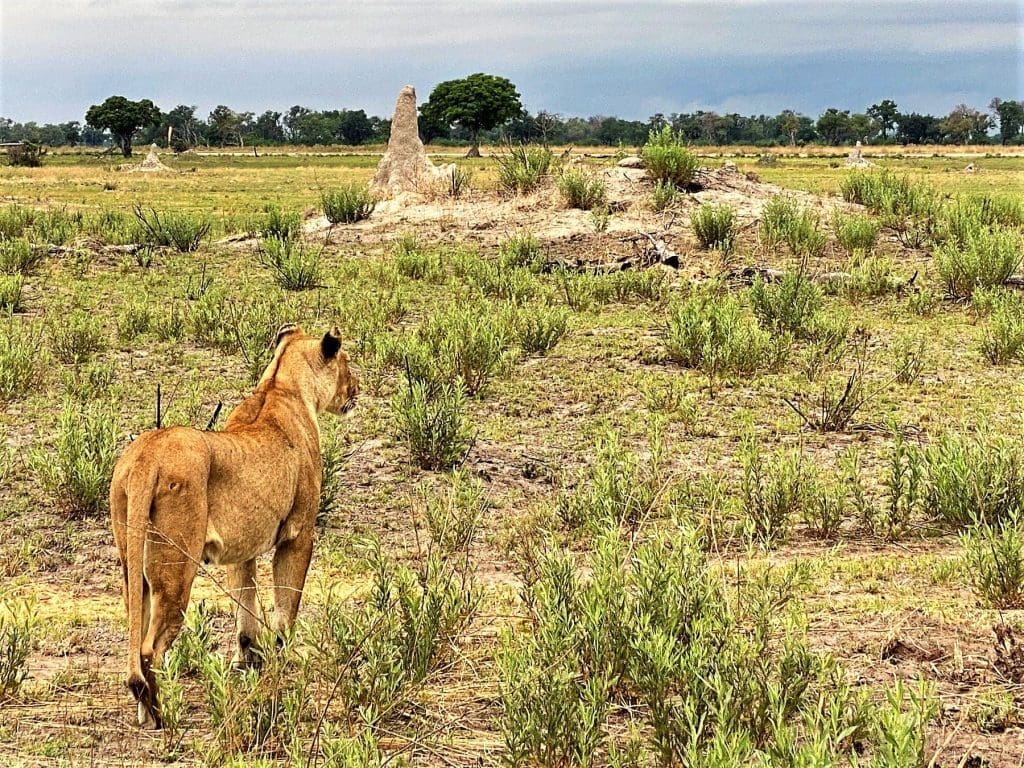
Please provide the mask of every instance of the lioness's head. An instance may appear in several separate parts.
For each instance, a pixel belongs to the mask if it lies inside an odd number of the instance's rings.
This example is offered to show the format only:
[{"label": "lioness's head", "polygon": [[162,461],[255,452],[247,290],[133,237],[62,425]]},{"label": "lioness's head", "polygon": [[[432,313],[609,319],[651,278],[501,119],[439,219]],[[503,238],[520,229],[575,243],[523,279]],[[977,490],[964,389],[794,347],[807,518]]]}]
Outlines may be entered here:
[{"label": "lioness's head", "polygon": [[338,415],[348,412],[354,407],[359,385],[358,375],[349,365],[349,359],[341,344],[341,331],[334,326],[320,338],[308,335],[297,324],[286,324],[279,330],[275,343],[275,355],[278,359],[276,376],[304,368],[312,370],[318,410]]}]

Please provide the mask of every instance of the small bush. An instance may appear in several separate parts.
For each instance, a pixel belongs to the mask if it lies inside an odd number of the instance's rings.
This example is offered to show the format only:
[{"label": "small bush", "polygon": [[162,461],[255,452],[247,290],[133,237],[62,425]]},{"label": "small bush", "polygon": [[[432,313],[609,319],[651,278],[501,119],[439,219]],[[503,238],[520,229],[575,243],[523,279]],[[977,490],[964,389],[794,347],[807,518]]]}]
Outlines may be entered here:
[{"label": "small bush", "polygon": [[445,177],[445,192],[446,196],[452,199],[459,199],[471,189],[471,185],[473,174],[472,169],[455,166],[449,170]]},{"label": "small bush", "polygon": [[848,215],[836,213],[833,219],[833,223],[837,244],[851,256],[857,251],[866,253],[872,251],[877,243],[881,228],[880,223],[875,219],[866,215]]},{"label": "small bush", "polygon": [[647,142],[641,150],[641,155],[648,173],[655,181],[670,184],[677,188],[684,188],[690,184],[699,165],[698,157],[685,147],[683,135],[672,132],[672,127],[665,125],[660,132],[652,130],[649,134]]},{"label": "small bush", "polygon": [[25,229],[31,226],[35,215],[35,210],[13,204],[0,208],[0,241],[24,236]]},{"label": "small bush", "polygon": [[9,274],[30,274],[42,261],[44,252],[40,249],[35,249],[27,239],[19,237],[0,240],[0,273]]},{"label": "small bush", "polygon": [[991,317],[985,329],[981,347],[982,352],[988,361],[994,365],[1003,365],[1013,362],[1024,362],[1024,301],[1017,294],[1000,292],[992,295]]},{"label": "small bush", "polygon": [[499,253],[500,261],[503,266],[522,267],[528,267],[535,268],[543,262],[543,251],[540,243],[536,236],[528,230],[520,230],[512,235],[500,245]]},{"label": "small bush", "polygon": [[12,166],[25,167],[40,167],[42,164],[42,159],[46,154],[46,149],[42,145],[28,141],[21,141],[18,145],[7,148],[8,165]]},{"label": "small bush", "polygon": [[756,439],[749,435],[744,443],[743,456],[743,478],[741,486],[741,494],[750,537],[767,545],[772,545],[786,541],[791,520],[803,512],[810,498],[803,455],[799,452],[782,453],[770,459],[765,458]]},{"label": "small bush", "polygon": [[935,253],[935,262],[941,280],[948,294],[955,297],[969,297],[977,288],[989,288],[1005,284],[1008,278],[1014,274],[1024,258],[1024,244],[1020,234],[1013,230],[979,230],[970,234],[963,246],[951,241],[942,244]]},{"label": "small bush", "polygon": [[881,297],[898,291],[904,283],[893,274],[893,261],[887,257],[871,256],[864,258],[855,255],[851,260],[848,270],[849,277],[841,283],[840,292],[852,301]]},{"label": "small bush", "polygon": [[924,339],[916,339],[905,336],[897,339],[891,350],[894,374],[897,381],[903,384],[909,385],[915,383],[925,370],[926,363]]},{"label": "small bush", "polygon": [[376,199],[366,184],[350,183],[333,190],[326,190],[321,193],[321,203],[325,216],[331,224],[351,224],[369,218],[376,205]]},{"label": "small bush", "polygon": [[669,315],[665,343],[669,358],[687,367],[702,370],[712,384],[720,374],[750,374],[779,355],[769,335],[759,328],[754,320],[743,313],[740,303],[734,298],[696,295],[672,308]]},{"label": "small bush", "polygon": [[391,258],[399,274],[414,280],[427,280],[431,282],[442,283],[446,276],[439,249],[427,247],[420,243],[412,232],[398,234],[391,246]]},{"label": "small bush", "polygon": [[186,211],[173,211],[160,213],[151,208],[147,214],[139,205],[133,209],[137,219],[145,233],[146,240],[153,245],[173,248],[182,253],[188,253],[196,251],[210,231],[212,223],[208,217]]},{"label": "small bush", "polygon": [[694,233],[702,247],[718,249],[727,252],[731,251],[737,232],[736,211],[731,205],[715,205],[704,203],[692,214],[691,223]]},{"label": "small bush", "polygon": [[1024,525],[1017,512],[1005,518],[1000,525],[981,523],[969,529],[961,538],[964,551],[965,568],[969,582],[976,594],[986,605],[999,609],[1015,609],[1024,607]]},{"label": "small bush", "polygon": [[341,430],[335,427],[322,429],[321,449],[322,461],[322,477],[320,499],[317,517],[317,523],[323,525],[327,523],[332,515],[338,508],[338,493],[342,486],[342,479],[341,472],[347,458],[347,448]]},{"label": "small bush", "polygon": [[666,182],[658,181],[653,188],[651,195],[651,206],[655,212],[662,212],[670,208],[675,204],[678,194],[678,190],[673,184]]},{"label": "small bush", "polygon": [[77,365],[84,363],[106,348],[105,332],[101,321],[94,315],[82,310],[75,310],[57,322],[51,323],[48,329],[48,333],[52,350],[59,361],[66,364]]},{"label": "small bush", "polygon": [[31,389],[39,375],[39,346],[41,342],[41,335],[37,327],[24,324],[12,318],[8,317],[0,323],[0,379],[0,402],[6,402],[19,398]]},{"label": "small bush", "polygon": [[56,440],[52,450],[34,449],[29,455],[29,464],[47,490],[55,495],[68,514],[75,516],[96,515],[106,506],[110,479],[117,456],[118,426],[115,408],[101,401],[81,403],[69,400],[64,403]]},{"label": "small bush", "polygon": [[136,217],[119,210],[103,210],[94,216],[86,218],[83,223],[83,228],[89,233],[108,245],[123,245],[144,243],[147,239],[147,234],[145,229]]},{"label": "small bush", "polygon": [[22,308],[21,303],[24,279],[20,274],[12,275],[4,275],[0,274],[0,310],[4,313],[13,313],[20,312]]},{"label": "small bush", "polygon": [[44,210],[37,211],[33,220],[33,233],[36,240],[43,243],[58,246],[63,246],[72,242],[77,235],[82,225],[82,217],[80,213],[71,213],[65,208],[52,208]]},{"label": "small bush", "polygon": [[554,156],[548,147],[537,147],[521,144],[517,146],[509,145],[508,153],[496,155],[498,166],[498,187],[504,193],[510,195],[530,193],[537,188],[549,173],[554,163]]},{"label": "small bush", "polygon": [[515,314],[514,331],[517,342],[526,353],[544,355],[556,346],[567,330],[569,313],[563,307],[556,307],[545,304],[536,304],[523,307]]},{"label": "small bush", "polygon": [[261,238],[274,238],[280,240],[291,240],[297,238],[301,235],[302,223],[302,217],[298,211],[285,211],[275,203],[271,203],[264,207],[263,216],[257,221],[256,232]]},{"label": "small bush", "polygon": [[37,639],[38,620],[34,603],[26,601],[4,601],[0,606],[0,699],[15,697],[28,674],[28,659]]},{"label": "small bush", "polygon": [[123,343],[129,343],[133,341],[139,336],[149,331],[154,325],[154,321],[151,304],[146,296],[131,298],[117,314],[117,330],[119,340]]},{"label": "small bush", "polygon": [[590,210],[602,205],[605,201],[606,195],[606,189],[604,181],[598,176],[582,169],[565,170],[559,177],[557,184],[559,191],[569,208]]},{"label": "small bush", "polygon": [[423,514],[433,545],[444,556],[468,552],[479,526],[489,507],[482,483],[472,478],[462,470],[452,474],[450,485],[439,493],[432,494],[423,486],[420,491]]},{"label": "small bush", "polygon": [[780,244],[785,244],[793,255],[800,258],[821,256],[827,244],[827,237],[820,227],[820,219],[812,209],[801,206],[792,196],[778,195],[768,201],[763,208],[759,228],[759,238],[763,246],[772,250]]},{"label": "small bush", "polygon": [[409,380],[397,390],[391,401],[391,408],[397,434],[408,447],[414,461],[423,469],[444,470],[459,465],[463,460],[470,446],[467,420],[464,411],[466,398],[462,381],[443,383],[430,387],[422,381]]},{"label": "small bush", "polygon": [[277,284],[286,290],[301,291],[318,286],[321,276],[321,251],[308,246],[299,239],[280,239],[276,237],[269,237],[260,241],[258,254],[260,263],[273,271]]},{"label": "small bush", "polygon": [[750,290],[750,300],[755,315],[763,327],[776,332],[788,331],[799,337],[810,337],[813,323],[821,308],[822,298],[821,290],[808,279],[802,266],[800,270],[786,272],[778,282],[768,283],[760,277],[756,278]]}]

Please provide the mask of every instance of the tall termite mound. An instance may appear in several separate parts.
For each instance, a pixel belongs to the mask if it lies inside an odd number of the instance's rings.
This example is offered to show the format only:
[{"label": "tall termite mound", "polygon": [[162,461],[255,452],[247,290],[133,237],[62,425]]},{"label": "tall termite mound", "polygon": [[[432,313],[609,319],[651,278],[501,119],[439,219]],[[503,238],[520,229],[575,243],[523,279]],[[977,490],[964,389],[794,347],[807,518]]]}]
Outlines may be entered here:
[{"label": "tall termite mound", "polygon": [[428,194],[438,190],[448,167],[435,167],[427,157],[424,146],[419,136],[416,98],[414,86],[407,85],[400,92],[396,102],[387,149],[378,166],[371,184],[374,191],[381,197],[392,197],[409,192]]}]

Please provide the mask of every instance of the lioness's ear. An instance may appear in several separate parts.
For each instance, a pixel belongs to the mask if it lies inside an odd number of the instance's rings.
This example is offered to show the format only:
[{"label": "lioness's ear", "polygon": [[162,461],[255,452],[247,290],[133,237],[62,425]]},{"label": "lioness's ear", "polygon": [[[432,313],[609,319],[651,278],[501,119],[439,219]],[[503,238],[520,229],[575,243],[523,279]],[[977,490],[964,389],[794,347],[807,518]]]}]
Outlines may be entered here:
[{"label": "lioness's ear", "polygon": [[334,358],[338,353],[341,348],[341,331],[335,326],[325,334],[321,342],[321,349],[322,355],[325,361]]},{"label": "lioness's ear", "polygon": [[274,340],[272,347],[272,349],[276,349],[284,338],[291,334],[301,330],[299,325],[295,323],[286,323],[280,327]]}]

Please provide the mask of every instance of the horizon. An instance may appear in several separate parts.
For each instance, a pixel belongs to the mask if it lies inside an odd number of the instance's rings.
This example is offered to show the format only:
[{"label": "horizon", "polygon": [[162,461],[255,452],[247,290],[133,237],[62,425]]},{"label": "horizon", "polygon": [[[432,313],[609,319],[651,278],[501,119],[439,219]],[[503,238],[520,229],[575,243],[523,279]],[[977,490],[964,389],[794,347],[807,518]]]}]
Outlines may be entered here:
[{"label": "horizon", "polygon": [[[985,111],[992,97],[1020,98],[1024,76],[1020,4],[1011,0],[940,2],[936,0],[872,0],[856,3],[812,3],[807,0],[748,0],[621,3],[596,0],[523,0],[509,4],[486,0],[468,9],[447,1],[430,7],[386,0],[344,11],[301,0],[267,6],[257,0],[178,0],[171,2],[7,0],[0,11],[0,115],[25,123],[83,122],[86,109],[115,94],[134,99],[149,98],[165,112],[180,104],[195,105],[203,118],[219,103],[241,112],[285,111],[294,104],[314,109],[363,109],[370,115],[390,117],[398,90],[409,82],[423,103],[436,83],[481,71],[509,78],[518,88],[527,111],[547,110],[565,117],[611,116],[644,121],[652,115],[704,111],[770,116],[788,108],[814,118],[830,107],[859,112],[886,98],[893,99],[902,111],[945,115],[960,102]],[[113,51],[108,40],[114,28],[124,34]]]}]

